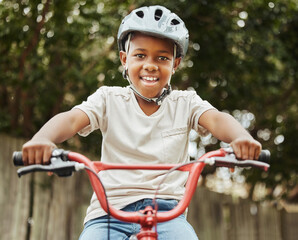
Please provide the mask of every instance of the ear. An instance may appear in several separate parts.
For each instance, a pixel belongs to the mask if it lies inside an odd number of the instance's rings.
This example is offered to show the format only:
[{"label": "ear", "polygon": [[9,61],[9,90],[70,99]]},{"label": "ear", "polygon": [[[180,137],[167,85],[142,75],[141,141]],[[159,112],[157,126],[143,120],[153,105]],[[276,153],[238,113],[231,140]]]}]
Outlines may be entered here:
[{"label": "ear", "polygon": [[176,58],[174,61],[174,63],[173,70],[175,70],[176,71],[181,62],[181,57],[178,57],[180,58]]},{"label": "ear", "polygon": [[126,52],[122,51],[119,52],[120,60],[121,62],[123,67],[125,68],[126,66],[127,60],[127,56]]}]

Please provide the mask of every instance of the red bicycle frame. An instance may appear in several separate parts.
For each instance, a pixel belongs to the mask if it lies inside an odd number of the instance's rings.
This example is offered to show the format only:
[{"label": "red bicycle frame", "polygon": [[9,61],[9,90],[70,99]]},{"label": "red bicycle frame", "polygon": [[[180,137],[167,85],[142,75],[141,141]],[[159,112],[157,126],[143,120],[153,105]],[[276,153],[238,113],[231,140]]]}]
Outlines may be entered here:
[{"label": "red bicycle frame", "polygon": [[[183,213],[189,205],[192,197],[196,189],[198,179],[206,163],[197,161],[197,162],[179,167],[177,170],[190,172],[188,178],[185,188],[185,195],[175,208],[167,212],[158,212],[150,206],[146,207],[142,212],[127,212],[115,209],[113,206],[109,206],[104,196],[105,192],[101,184],[98,184],[98,178],[88,171],[89,178],[92,186],[103,209],[107,212],[109,211],[110,215],[119,220],[126,222],[137,223],[141,225],[141,230],[137,237],[140,240],[157,240],[157,233],[153,229],[156,223],[168,221],[177,217]],[[152,170],[169,170],[177,166],[177,164],[141,165],[106,164],[98,161],[95,162],[78,153],[71,152],[67,155],[69,160],[79,162],[97,172],[105,170],[120,169],[133,170],[131,169]],[[224,149],[221,149],[207,153],[198,159],[200,160],[215,157],[223,157],[227,155],[227,153]]]}]

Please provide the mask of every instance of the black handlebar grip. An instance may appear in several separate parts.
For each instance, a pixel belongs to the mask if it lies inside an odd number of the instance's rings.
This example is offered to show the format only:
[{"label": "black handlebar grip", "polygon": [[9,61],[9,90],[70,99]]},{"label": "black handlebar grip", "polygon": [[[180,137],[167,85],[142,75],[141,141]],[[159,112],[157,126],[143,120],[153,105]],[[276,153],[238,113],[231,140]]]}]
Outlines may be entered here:
[{"label": "black handlebar grip", "polygon": [[262,150],[258,159],[259,161],[269,163],[270,159],[270,155],[271,155],[269,150]]},{"label": "black handlebar grip", "polygon": [[24,164],[22,157],[22,152],[20,151],[17,151],[13,152],[13,158],[12,156],[13,160],[13,164],[16,166],[23,166]]}]

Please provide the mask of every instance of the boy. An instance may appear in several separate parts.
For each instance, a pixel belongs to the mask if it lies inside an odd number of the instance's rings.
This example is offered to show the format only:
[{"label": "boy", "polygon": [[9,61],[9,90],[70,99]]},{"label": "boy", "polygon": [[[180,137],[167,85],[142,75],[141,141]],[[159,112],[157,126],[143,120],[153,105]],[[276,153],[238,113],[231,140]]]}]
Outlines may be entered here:
[{"label": "boy", "polygon": [[[161,6],[152,6],[136,9],[123,20],[118,31],[118,43],[120,51],[120,59],[124,69],[123,75],[129,82],[131,86],[125,88],[117,87],[101,87],[84,102],[71,110],[57,115],[47,122],[33,138],[23,146],[23,157],[25,164],[48,163],[52,150],[60,143],[70,138],[78,132],[84,136],[97,129],[101,130],[103,136],[102,153],[101,158],[102,162],[129,164],[148,163],[183,163],[190,160],[187,154],[189,130],[194,129],[202,135],[208,131],[224,142],[230,143],[237,157],[241,159],[257,159],[261,150],[261,144],[253,139],[249,134],[232,116],[218,111],[207,102],[202,100],[194,91],[171,91],[170,80],[185,54],[188,46],[188,32],[183,22],[178,16]],[[150,204],[163,173],[159,171],[144,171],[138,170],[125,173],[121,171],[107,171],[100,174],[109,198],[109,203],[118,208],[127,211],[134,211],[142,209],[146,204]],[[107,217],[94,194],[85,219],[85,226],[80,238],[82,240],[106,239],[107,233]],[[160,189],[157,202],[161,211],[172,209],[183,196],[186,177],[184,173],[175,173]],[[193,230],[183,215],[171,221],[159,224],[157,228],[160,239],[198,239]],[[139,230],[135,224],[124,223],[112,218],[111,223],[111,239],[127,239]]]}]

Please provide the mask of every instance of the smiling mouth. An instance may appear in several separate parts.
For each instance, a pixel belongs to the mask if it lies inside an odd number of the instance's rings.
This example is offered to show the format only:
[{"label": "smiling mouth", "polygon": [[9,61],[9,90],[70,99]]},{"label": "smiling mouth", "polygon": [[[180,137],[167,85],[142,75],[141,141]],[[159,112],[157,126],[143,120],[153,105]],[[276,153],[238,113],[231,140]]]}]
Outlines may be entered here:
[{"label": "smiling mouth", "polygon": [[142,80],[150,82],[155,82],[159,80],[160,79],[156,77],[152,77],[144,76],[139,78],[141,78],[141,80]]}]

